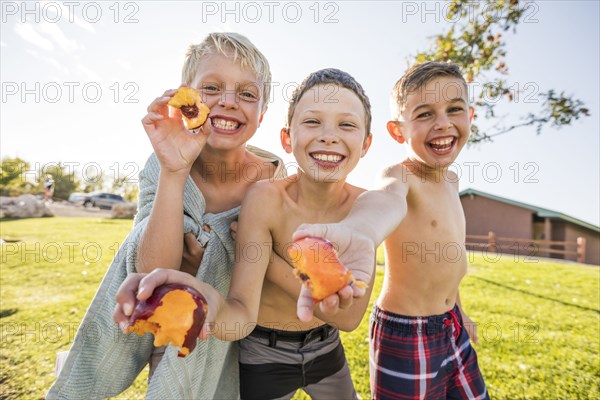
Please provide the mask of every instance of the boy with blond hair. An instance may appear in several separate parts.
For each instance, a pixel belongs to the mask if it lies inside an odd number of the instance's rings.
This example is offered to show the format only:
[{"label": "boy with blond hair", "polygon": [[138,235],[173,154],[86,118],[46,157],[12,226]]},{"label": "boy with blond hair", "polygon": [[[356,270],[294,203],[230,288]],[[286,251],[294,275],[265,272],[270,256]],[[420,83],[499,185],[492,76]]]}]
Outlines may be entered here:
[{"label": "boy with blond hair", "polygon": [[354,201],[364,190],[346,183],[346,177],[366,153],[371,143],[370,124],[371,120],[370,103],[363,89],[348,73],[335,69],[326,69],[310,74],[294,92],[289,106],[287,127],[280,131],[281,143],[287,153],[293,153],[298,165],[298,174],[282,180],[257,182],[248,192],[242,204],[236,243],[237,250],[230,291],[226,297],[211,287],[179,271],[168,270],[156,271],[145,277],[130,277],[116,296],[120,305],[115,314],[116,322],[126,325],[137,294],[138,301],[147,298],[158,284],[178,282],[194,287],[203,293],[209,305],[207,322],[213,335],[222,340],[240,340],[240,383],[241,399],[290,399],[300,387],[314,399],[357,399],[337,327],[351,331],[359,324],[368,303],[370,290],[350,308],[324,319],[322,315],[303,322],[296,318],[296,300],[302,284],[297,280],[292,284],[296,294],[291,297],[283,284],[291,284],[287,279],[273,278],[279,276],[292,277],[291,267],[268,264],[273,253],[291,263],[286,249],[290,247],[292,234],[302,222],[336,222],[348,215]]},{"label": "boy with blond hair", "polygon": [[376,399],[485,399],[489,398],[465,325],[471,322],[460,309],[459,284],[467,270],[465,244],[465,220],[458,193],[458,177],[447,169],[455,160],[468,139],[473,110],[469,105],[467,85],[456,64],[429,62],[413,66],[394,86],[395,119],[386,123],[389,134],[398,143],[406,143],[408,152],[406,160],[383,170],[381,189],[367,192],[358,198],[349,216],[340,223],[323,225],[303,225],[294,234],[295,239],[307,236],[322,236],[339,246],[341,260],[352,270],[366,270],[377,246],[384,240],[386,259],[383,287],[371,314],[370,331],[371,396]]},{"label": "boy with blond hair", "polygon": [[[229,288],[234,252],[234,242],[230,233],[230,224],[237,219],[241,202],[250,186],[256,181],[282,175],[282,161],[270,153],[245,145],[259,127],[268,105],[271,79],[269,64],[263,54],[244,36],[233,33],[211,33],[201,44],[190,46],[181,77],[183,84],[197,89],[210,109],[209,120],[196,132],[190,132],[184,127],[179,109],[170,116],[167,103],[177,90],[169,90],[152,102],[142,123],[155,151],[140,174],[140,197],[133,230],[120,248],[84,318],[58,379],[48,393],[48,398],[89,399],[116,396],[128,387],[147,363],[151,364],[147,398],[169,398],[234,399],[239,397],[238,348],[230,343],[213,339],[201,342],[192,355],[181,360],[173,348],[154,349],[151,336],[123,335],[115,326],[112,318],[117,290],[128,274],[137,271],[148,272],[157,267],[184,270],[214,287],[225,296]],[[272,263],[288,263],[275,256]]]}]

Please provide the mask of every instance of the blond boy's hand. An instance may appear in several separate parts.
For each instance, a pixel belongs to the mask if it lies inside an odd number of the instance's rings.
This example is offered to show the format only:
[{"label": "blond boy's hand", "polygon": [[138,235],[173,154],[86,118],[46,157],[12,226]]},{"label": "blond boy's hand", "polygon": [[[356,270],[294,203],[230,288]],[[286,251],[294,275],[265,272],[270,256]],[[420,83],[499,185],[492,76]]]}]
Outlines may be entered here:
[{"label": "blond boy's hand", "polygon": [[190,132],[184,126],[180,110],[173,108],[169,109],[168,102],[178,89],[166,90],[163,95],[155,99],[147,109],[148,113],[142,120],[143,126],[164,171],[176,173],[188,174],[192,165],[199,155],[207,140],[208,136],[202,126],[198,129],[196,134]]},{"label": "blond boy's hand", "polygon": [[[299,226],[292,237],[294,241],[308,236],[324,238],[332,243],[336,249],[337,255],[340,260],[352,273],[356,280],[368,285],[374,272],[375,260],[375,245],[369,237],[358,232],[346,228],[339,224],[304,224]],[[360,297],[365,294],[366,288],[353,284],[339,291],[337,295],[333,295],[320,302],[321,311],[328,314],[335,314],[339,308],[346,308],[352,305],[352,297]],[[310,291],[303,286],[298,300],[297,307],[298,318],[302,321],[311,321],[314,305]]]},{"label": "blond boy's hand", "polygon": [[152,294],[155,288],[162,285],[169,284],[180,284],[192,287],[201,292],[206,299],[208,304],[208,311],[204,326],[198,337],[205,338],[210,334],[210,327],[218,310],[214,309],[218,301],[212,297],[214,289],[209,285],[199,281],[187,273],[171,269],[159,269],[153,270],[150,274],[138,273],[130,274],[121,285],[116,294],[116,305],[113,314],[113,319],[124,332],[129,325],[129,318],[132,314],[137,302],[148,299]]}]

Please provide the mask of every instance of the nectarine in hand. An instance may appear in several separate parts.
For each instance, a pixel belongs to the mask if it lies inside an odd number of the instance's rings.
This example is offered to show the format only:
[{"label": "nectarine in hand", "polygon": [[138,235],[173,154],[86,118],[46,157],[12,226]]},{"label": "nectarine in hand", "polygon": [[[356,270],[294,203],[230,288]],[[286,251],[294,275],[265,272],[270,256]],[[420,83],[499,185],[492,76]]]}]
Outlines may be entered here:
[{"label": "nectarine in hand", "polygon": [[154,346],[164,346],[170,343],[175,346],[181,347],[178,356],[185,357],[196,347],[196,340],[204,324],[208,310],[207,302],[203,295],[193,288],[178,284],[167,284],[155,288],[152,294],[148,299],[138,302],[130,318],[127,333],[134,332],[141,336],[148,332],[154,334]]},{"label": "nectarine in hand", "polygon": [[294,267],[294,273],[303,283],[307,287],[311,290],[313,301],[318,302],[331,295],[336,293],[350,283],[363,286],[367,286],[364,283],[355,281],[352,274],[340,261],[331,242],[320,238],[312,237],[306,237],[296,241],[293,246],[288,247],[288,252]]}]

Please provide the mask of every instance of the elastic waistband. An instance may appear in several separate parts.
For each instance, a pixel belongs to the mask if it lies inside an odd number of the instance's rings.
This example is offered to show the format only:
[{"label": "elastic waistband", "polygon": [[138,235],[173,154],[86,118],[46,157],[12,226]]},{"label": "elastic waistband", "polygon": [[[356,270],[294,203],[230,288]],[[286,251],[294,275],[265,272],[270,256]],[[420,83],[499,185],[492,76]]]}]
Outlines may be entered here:
[{"label": "elastic waistband", "polygon": [[337,331],[337,329],[327,324],[325,324],[313,329],[304,331],[288,331],[272,329],[257,325],[250,335],[251,336],[269,339],[269,346],[275,348],[277,341],[280,341],[306,344],[317,341],[322,341],[328,338],[333,332]]},{"label": "elastic waistband", "polygon": [[452,324],[458,329],[462,324],[459,307],[456,304],[453,309],[443,314],[423,317],[415,316],[407,316],[386,311],[374,304],[371,315],[371,320],[393,330],[405,333],[413,333],[434,334],[442,332]]}]

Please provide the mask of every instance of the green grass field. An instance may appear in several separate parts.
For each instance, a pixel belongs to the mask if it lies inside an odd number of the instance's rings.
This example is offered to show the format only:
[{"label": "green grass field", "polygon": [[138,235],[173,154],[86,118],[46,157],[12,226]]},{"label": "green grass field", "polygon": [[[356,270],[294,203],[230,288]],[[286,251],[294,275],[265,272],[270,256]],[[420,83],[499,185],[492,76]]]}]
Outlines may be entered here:
[{"label": "green grass field", "polygon": [[[542,261],[525,262],[506,255],[500,260],[491,260],[474,253],[470,258],[470,270],[461,287],[461,296],[465,310],[478,323],[480,342],[476,348],[481,369],[494,399],[600,399],[600,270],[596,267]],[[131,229],[131,221],[96,219],[47,218],[0,222],[1,237],[8,242],[1,245],[0,292],[0,399],[26,398],[37,399],[42,398],[54,379],[53,372],[56,353],[68,349],[78,325],[119,245]],[[368,363],[368,315],[356,331],[342,335],[357,390],[363,398],[369,398]],[[143,398],[146,376],[144,372],[131,388],[119,397],[124,399]],[[378,293],[383,277],[379,270],[374,293]]]}]

